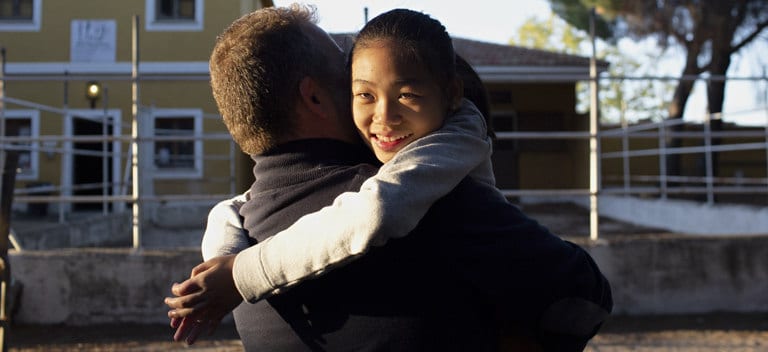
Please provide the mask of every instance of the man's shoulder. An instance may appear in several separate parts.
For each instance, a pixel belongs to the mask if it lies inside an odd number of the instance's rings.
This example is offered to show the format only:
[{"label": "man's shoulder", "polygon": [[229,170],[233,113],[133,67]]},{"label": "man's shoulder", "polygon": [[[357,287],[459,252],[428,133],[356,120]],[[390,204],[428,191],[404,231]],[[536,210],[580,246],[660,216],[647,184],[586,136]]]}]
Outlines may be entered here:
[{"label": "man's shoulder", "polygon": [[374,175],[378,172],[379,167],[375,165],[367,163],[362,163],[352,166],[350,166],[350,168],[356,171],[359,176],[366,177],[366,178],[370,177]]},{"label": "man's shoulder", "polygon": [[329,172],[329,177],[338,177],[343,179],[347,179],[350,184],[350,187],[356,188],[355,191],[357,191],[364,181],[377,174],[378,167],[374,165],[366,163],[357,164],[338,167],[336,171],[332,172]]},{"label": "man's shoulder", "polygon": [[503,208],[519,209],[506,199],[499,189],[494,186],[487,183],[476,180],[468,176],[463,179],[455,188],[444,197],[441,201],[455,203],[462,203],[469,202],[475,205],[485,204],[496,207]]},{"label": "man's shoulder", "polygon": [[517,230],[521,230],[538,232],[542,230],[536,221],[526,215],[515,205],[509,202],[497,188],[482,182],[477,181],[467,177],[462,181],[448,194],[436,202],[430,209],[421,223],[421,229],[430,231],[437,229],[454,233],[470,233],[507,232]]}]

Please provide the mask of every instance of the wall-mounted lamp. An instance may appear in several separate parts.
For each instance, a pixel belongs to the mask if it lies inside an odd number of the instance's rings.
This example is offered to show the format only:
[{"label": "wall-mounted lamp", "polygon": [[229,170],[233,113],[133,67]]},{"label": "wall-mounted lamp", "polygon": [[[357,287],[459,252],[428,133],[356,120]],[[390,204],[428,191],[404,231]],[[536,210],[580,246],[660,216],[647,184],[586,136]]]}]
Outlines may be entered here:
[{"label": "wall-mounted lamp", "polygon": [[86,89],[85,94],[86,98],[90,101],[90,106],[92,109],[95,108],[96,101],[100,98],[101,92],[101,87],[99,83],[95,81],[89,81],[86,85]]}]

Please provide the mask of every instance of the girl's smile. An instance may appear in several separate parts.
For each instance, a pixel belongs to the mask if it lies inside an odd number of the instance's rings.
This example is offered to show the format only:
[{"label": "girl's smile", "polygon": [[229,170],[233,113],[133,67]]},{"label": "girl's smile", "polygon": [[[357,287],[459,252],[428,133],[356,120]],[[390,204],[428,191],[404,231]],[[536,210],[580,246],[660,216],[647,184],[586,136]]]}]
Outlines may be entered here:
[{"label": "girl's smile", "polygon": [[376,147],[384,151],[395,151],[401,149],[401,145],[406,145],[411,142],[410,138],[414,135],[411,133],[407,134],[401,135],[400,136],[394,135],[386,135],[372,134],[370,138],[372,146],[374,143]]}]

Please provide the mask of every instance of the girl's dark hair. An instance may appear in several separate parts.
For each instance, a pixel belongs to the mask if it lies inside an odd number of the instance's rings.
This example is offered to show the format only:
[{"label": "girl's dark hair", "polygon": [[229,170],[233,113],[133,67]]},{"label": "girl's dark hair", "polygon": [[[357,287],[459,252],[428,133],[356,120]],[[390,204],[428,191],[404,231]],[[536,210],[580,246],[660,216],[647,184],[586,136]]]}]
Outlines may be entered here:
[{"label": "girl's dark hair", "polygon": [[491,138],[495,138],[493,127],[490,104],[488,93],[486,87],[477,73],[471,65],[460,55],[456,54],[456,71],[458,78],[463,82],[463,96],[474,103],[485,119],[488,133]]},{"label": "girl's dark hair", "polygon": [[456,78],[455,56],[452,40],[445,28],[440,22],[425,14],[407,9],[395,9],[377,16],[365,25],[358,35],[350,56],[354,56],[356,48],[365,48],[383,40],[393,41],[398,48],[398,59],[419,64],[428,70],[432,77],[436,79],[439,84],[446,86]]}]

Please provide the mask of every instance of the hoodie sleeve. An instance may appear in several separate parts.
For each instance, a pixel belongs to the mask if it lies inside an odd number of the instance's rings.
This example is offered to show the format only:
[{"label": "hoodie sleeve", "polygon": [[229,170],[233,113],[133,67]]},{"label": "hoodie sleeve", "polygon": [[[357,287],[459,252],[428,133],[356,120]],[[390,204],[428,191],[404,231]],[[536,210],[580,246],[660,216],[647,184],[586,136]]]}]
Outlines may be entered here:
[{"label": "hoodie sleeve", "polygon": [[244,249],[248,248],[249,244],[247,233],[244,229],[242,218],[239,214],[239,210],[242,205],[247,199],[248,191],[229,199],[220,202],[213,207],[209,213],[205,232],[202,239],[201,250],[203,260],[208,260],[218,256],[238,253]]}]

